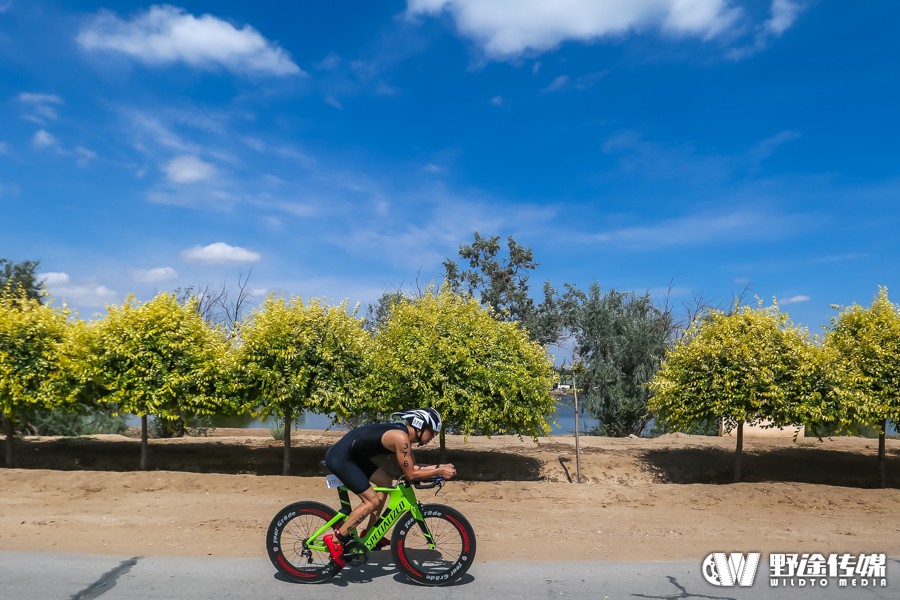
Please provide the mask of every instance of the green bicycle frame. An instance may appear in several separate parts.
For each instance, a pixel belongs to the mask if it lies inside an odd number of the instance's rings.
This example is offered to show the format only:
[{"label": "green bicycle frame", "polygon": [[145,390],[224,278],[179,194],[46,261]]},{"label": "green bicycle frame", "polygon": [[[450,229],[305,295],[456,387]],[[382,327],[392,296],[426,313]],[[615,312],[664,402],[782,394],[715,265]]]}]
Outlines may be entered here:
[{"label": "green bicycle frame", "polygon": [[[367,531],[365,539],[359,540],[355,528],[350,530],[353,538],[362,542],[368,550],[372,550],[378,542],[391,527],[407,510],[411,512],[421,529],[430,549],[434,549],[435,545],[421,512],[413,487],[407,483],[402,483],[394,487],[375,487],[374,491],[387,494],[388,500],[383,513],[376,522],[374,526]],[[309,549],[327,553],[328,549],[320,540],[322,535],[345,520],[351,512],[351,507],[348,488],[340,485],[338,492],[341,508],[336,515],[307,539],[305,544]]]}]

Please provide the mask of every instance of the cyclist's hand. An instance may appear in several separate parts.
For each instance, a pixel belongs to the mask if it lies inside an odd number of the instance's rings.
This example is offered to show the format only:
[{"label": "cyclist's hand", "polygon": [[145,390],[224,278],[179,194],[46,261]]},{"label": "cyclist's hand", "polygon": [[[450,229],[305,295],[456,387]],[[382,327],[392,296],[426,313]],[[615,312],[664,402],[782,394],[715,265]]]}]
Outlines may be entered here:
[{"label": "cyclist's hand", "polygon": [[454,465],[450,464],[441,464],[439,467],[439,474],[446,479],[450,479],[454,477],[457,473]]}]

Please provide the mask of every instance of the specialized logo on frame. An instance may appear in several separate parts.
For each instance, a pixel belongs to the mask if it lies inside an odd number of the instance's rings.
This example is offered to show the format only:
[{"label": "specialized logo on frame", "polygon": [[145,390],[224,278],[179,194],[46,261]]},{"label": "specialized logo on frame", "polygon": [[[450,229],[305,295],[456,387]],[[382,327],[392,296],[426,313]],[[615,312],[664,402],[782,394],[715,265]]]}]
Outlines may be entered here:
[{"label": "specialized logo on frame", "polygon": [[[842,588],[868,588],[887,587],[886,566],[886,554],[880,553],[854,555],[849,553],[837,554],[801,553],[771,553],[769,557],[769,587],[827,587],[832,584]],[[724,587],[753,587],[762,553],[735,553],[713,552],[704,559],[701,566],[703,577],[712,585]]]}]

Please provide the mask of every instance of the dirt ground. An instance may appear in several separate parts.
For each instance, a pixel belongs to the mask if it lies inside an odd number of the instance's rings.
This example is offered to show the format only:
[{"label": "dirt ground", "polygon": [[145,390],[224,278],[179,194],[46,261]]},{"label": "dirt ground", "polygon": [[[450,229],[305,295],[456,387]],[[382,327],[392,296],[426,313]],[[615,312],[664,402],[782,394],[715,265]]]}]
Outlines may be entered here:
[{"label": "dirt ground", "polygon": [[[431,491],[419,491],[419,501],[452,504],[470,519],[478,535],[478,560],[553,561],[586,560],[700,560],[711,551],[814,552],[883,552],[900,557],[900,440],[887,440],[888,489],[878,489],[877,440],[850,438],[784,440],[746,439],[743,483],[732,484],[734,439],[673,434],[654,439],[581,437],[580,467],[584,483],[574,483],[577,467],[573,435],[541,438],[538,443],[506,435],[491,438],[447,436],[448,457],[458,468],[460,478],[448,483],[436,498]],[[265,430],[218,430],[205,437],[150,441],[153,471],[137,472],[140,450],[137,440],[122,436],[96,436],[78,439],[30,438],[15,442],[17,469],[0,469],[0,550],[73,552],[122,555],[192,555],[265,556],[264,535],[271,516],[283,505],[305,498],[336,505],[336,494],[326,488],[319,462],[340,432],[296,430],[292,452],[294,476],[281,476],[282,446]],[[438,462],[436,450],[418,450],[418,462]]]}]

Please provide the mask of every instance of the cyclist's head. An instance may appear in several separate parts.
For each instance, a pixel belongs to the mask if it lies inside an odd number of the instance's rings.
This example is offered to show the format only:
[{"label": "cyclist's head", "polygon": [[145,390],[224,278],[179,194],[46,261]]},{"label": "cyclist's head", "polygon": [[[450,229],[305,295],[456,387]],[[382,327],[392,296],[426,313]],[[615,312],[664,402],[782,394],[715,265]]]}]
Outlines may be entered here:
[{"label": "cyclist's head", "polygon": [[408,425],[420,431],[425,430],[429,430],[436,434],[440,432],[442,428],[442,420],[440,415],[434,408],[418,408],[395,412],[390,416],[393,420],[405,422]]}]

